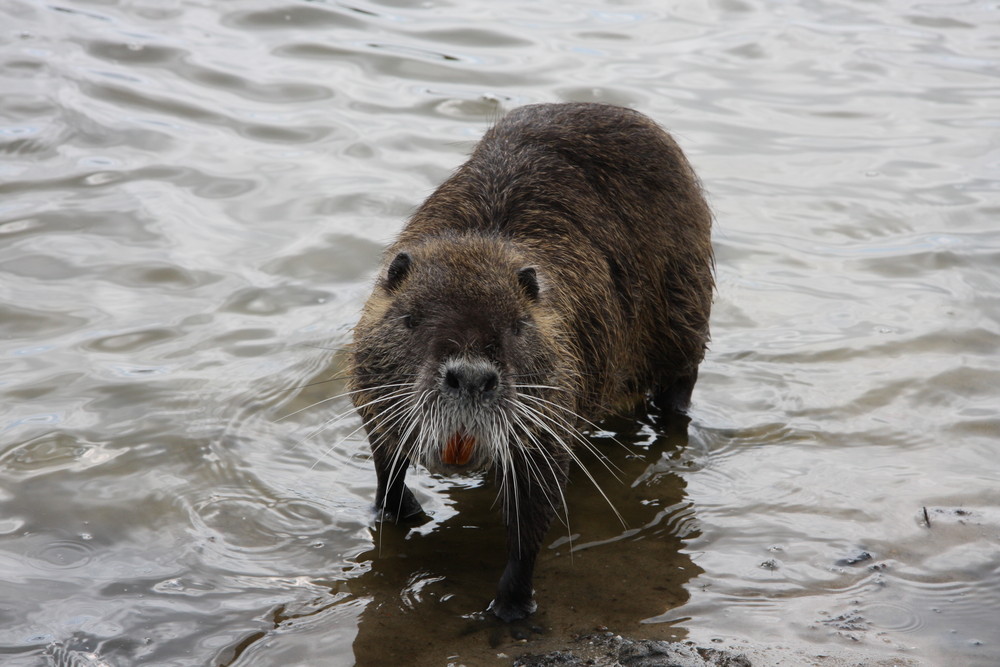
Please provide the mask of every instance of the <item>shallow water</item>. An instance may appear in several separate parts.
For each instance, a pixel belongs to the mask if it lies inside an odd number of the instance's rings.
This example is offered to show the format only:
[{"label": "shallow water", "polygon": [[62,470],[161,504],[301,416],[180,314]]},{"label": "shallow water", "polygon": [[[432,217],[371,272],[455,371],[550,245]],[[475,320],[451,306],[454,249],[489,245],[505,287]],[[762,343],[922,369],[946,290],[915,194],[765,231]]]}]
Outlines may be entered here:
[{"label": "shallow water", "polygon": [[[1000,664],[1000,104],[1000,8],[988,2],[765,2],[757,0],[663,3],[313,2],[6,1],[0,7],[0,654],[4,665],[504,664],[502,657],[564,645],[572,634],[601,627],[636,636],[755,642],[820,655],[845,650],[924,665]],[[502,537],[490,487],[481,480],[409,476],[432,520],[409,532],[369,527],[374,476],[359,425],[334,376],[383,247],[413,208],[459,163],[494,117],[520,104],[562,99],[628,104],[672,130],[700,173],[715,209],[719,290],[713,315],[713,345],[702,372],[689,425],[644,416],[610,421],[593,438],[621,470],[618,482],[594,460],[589,465],[625,520],[625,528],[578,470],[569,489],[570,527],[553,526],[536,581],[541,634],[524,643],[471,616],[489,600],[502,563]]]}]

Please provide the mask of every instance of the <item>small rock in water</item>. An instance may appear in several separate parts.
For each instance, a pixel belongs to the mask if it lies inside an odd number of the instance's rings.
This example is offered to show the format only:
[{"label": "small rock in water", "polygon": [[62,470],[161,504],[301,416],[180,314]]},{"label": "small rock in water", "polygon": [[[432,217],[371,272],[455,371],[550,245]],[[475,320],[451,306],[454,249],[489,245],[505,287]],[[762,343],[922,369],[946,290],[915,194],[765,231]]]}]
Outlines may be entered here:
[{"label": "small rock in water", "polygon": [[836,561],[836,565],[841,566],[850,566],[867,561],[872,560],[873,558],[872,554],[866,551],[860,551],[848,557]]}]

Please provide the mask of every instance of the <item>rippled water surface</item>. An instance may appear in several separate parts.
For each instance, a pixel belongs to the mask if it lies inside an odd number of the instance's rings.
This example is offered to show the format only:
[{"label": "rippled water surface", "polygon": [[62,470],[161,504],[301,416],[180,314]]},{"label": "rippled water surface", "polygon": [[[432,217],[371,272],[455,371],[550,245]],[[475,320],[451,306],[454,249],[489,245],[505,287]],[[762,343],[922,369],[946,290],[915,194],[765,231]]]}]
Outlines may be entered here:
[{"label": "rippled water surface", "polygon": [[[0,6],[0,656],[3,665],[495,665],[521,653],[565,646],[572,635],[602,626],[626,635],[775,647],[806,657],[842,653],[888,664],[1000,665],[1000,7],[980,1],[721,0],[681,2],[301,1],[208,2],[5,0]],[[472,615],[490,599],[504,556],[493,490],[484,480],[410,476],[432,520],[409,532],[369,526],[375,478],[358,422],[333,380],[383,247],[409,213],[464,157],[493,118],[522,103],[599,100],[639,108],[673,132],[702,176],[715,211],[719,287],[713,318],[713,340],[687,426],[642,416],[610,421],[591,436],[621,470],[619,481],[589,461],[627,526],[622,526],[578,470],[569,488],[570,528],[553,526],[536,580],[541,634],[524,643]]]}]

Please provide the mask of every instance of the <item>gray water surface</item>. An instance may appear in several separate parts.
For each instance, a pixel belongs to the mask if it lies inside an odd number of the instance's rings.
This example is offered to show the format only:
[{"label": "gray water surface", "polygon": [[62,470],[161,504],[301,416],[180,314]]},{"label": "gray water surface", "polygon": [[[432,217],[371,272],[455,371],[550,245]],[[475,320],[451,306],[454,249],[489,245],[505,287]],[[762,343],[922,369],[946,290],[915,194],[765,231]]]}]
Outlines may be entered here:
[{"label": "gray water surface", "polygon": [[[1000,665],[1000,6],[987,2],[693,0],[689,2],[290,1],[5,0],[0,10],[0,659],[3,665],[497,665],[521,653],[563,647],[572,635],[602,627],[626,635],[789,650],[811,665],[827,654],[926,666]],[[641,414],[604,423],[590,437],[620,470],[616,478],[591,457],[587,464],[624,520],[624,527],[579,469],[568,490],[569,526],[555,524],[541,556],[536,584],[541,633],[524,642],[474,616],[489,600],[503,561],[503,533],[486,480],[409,474],[431,521],[410,531],[370,526],[375,473],[337,373],[382,249],[415,206],[461,161],[494,118],[521,104],[564,100],[610,102],[642,110],[673,132],[701,175],[715,211],[718,283],[712,339],[688,425]]]}]

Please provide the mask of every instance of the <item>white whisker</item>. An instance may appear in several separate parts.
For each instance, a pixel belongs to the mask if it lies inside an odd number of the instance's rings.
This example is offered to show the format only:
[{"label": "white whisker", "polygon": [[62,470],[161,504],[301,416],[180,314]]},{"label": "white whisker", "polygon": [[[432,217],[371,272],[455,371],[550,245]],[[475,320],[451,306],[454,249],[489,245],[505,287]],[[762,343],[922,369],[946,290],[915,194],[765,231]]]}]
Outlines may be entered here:
[{"label": "white whisker", "polygon": [[[582,437],[564,424],[530,406],[518,402],[513,404],[522,414],[545,431],[581,469],[610,507],[623,526],[628,527],[623,518],[590,471],[586,467],[572,449],[544,420],[549,421],[562,428],[569,434],[582,441]],[[615,474],[608,468],[613,476]]]},{"label": "white whisker", "polygon": [[[604,431],[599,425],[587,419],[578,413],[566,407],[552,401],[547,400],[540,397],[529,394],[521,394],[522,397],[554,407],[567,413],[572,417],[577,420],[584,423],[595,430],[600,431]],[[627,452],[631,453],[631,450],[616,438],[612,437],[611,440],[617,445],[621,447]]]},{"label": "white whisker", "polygon": [[357,389],[340,393],[317,401],[309,405],[282,416],[274,420],[273,423],[278,423],[302,412],[310,409],[322,404],[353,395],[364,392],[369,392],[381,389],[396,387],[408,386],[408,383],[398,383],[378,386],[370,389],[368,388]]}]

